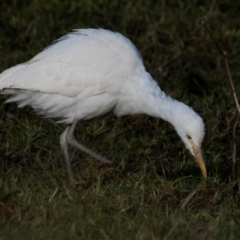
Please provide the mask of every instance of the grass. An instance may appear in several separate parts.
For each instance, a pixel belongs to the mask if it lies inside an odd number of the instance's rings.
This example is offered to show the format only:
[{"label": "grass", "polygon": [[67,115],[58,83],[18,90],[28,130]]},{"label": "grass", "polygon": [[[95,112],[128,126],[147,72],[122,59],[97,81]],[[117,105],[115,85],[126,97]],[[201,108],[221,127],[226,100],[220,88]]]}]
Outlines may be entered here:
[{"label": "grass", "polygon": [[[68,186],[67,174],[59,144],[59,137],[65,126],[58,124],[53,120],[40,118],[29,108],[19,109],[13,104],[4,105],[5,95],[0,98],[0,239],[205,239],[240,239],[239,177],[233,180],[231,173],[232,151],[232,132],[237,111],[230,89],[223,60],[205,29],[201,24],[202,19],[206,22],[216,40],[227,52],[236,89],[238,96],[240,92],[239,43],[239,12],[240,4],[223,0],[217,1],[114,1],[109,2],[98,0],[68,1],[24,0],[26,1],[2,0],[0,11],[0,71],[17,64],[28,60],[57,38],[74,28],[101,27],[121,32],[132,40],[141,52],[147,69],[166,93],[190,105],[203,117],[206,127],[206,135],[203,146],[209,177],[205,181],[201,176],[200,171],[171,126],[161,120],[145,116],[129,116],[118,119],[112,115],[101,121],[78,124],[76,137],[98,152],[114,161],[114,166],[103,166],[81,152],[71,149],[74,177],[82,183],[75,188]],[[238,127],[236,135],[237,146],[240,140]],[[240,149],[237,147],[237,158],[239,164]]]}]

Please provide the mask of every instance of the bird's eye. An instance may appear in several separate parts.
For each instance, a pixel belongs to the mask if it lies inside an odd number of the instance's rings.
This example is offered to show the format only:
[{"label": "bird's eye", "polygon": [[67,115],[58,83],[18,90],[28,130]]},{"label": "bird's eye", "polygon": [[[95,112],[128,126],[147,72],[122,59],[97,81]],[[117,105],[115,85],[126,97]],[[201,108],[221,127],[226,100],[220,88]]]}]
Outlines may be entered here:
[{"label": "bird's eye", "polygon": [[191,137],[191,136],[187,134],[186,136],[190,141]]}]

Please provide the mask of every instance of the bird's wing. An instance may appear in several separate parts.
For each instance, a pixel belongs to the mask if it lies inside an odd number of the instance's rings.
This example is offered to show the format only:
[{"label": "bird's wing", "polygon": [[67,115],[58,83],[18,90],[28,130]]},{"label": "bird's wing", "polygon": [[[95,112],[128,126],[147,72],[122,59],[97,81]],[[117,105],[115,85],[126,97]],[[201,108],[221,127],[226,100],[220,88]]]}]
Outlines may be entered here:
[{"label": "bird's wing", "polygon": [[[114,45],[99,39],[82,35],[81,37],[75,37],[64,39],[47,48],[32,59],[24,64],[18,65],[7,70],[0,75],[0,89],[21,89],[46,93],[55,93],[71,97],[82,94],[84,97],[101,94],[105,92],[110,92],[114,95],[121,87],[122,81],[128,77],[140,68],[144,68],[140,59],[134,49],[131,49],[130,43],[125,44],[126,46],[118,47],[115,51]],[[126,45],[134,54],[127,53]]]}]

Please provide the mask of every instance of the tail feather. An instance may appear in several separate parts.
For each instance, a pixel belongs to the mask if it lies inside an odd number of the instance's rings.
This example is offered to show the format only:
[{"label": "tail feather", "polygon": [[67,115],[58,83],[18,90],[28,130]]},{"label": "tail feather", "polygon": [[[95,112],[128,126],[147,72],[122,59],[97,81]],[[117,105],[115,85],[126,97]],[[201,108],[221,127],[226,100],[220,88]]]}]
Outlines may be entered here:
[{"label": "tail feather", "polygon": [[11,79],[11,75],[15,73],[19,70],[26,66],[25,62],[24,64],[19,64],[8,69],[4,71],[0,74],[0,91],[1,93],[4,89],[11,88],[8,84],[9,81],[5,81],[9,78],[9,80]]}]

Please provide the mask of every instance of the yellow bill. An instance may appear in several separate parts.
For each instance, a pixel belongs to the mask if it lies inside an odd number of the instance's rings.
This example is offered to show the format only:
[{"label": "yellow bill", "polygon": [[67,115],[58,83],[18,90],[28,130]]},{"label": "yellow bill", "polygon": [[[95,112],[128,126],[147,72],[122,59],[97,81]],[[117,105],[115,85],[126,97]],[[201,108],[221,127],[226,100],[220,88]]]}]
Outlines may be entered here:
[{"label": "yellow bill", "polygon": [[202,154],[201,149],[193,144],[192,144],[194,152],[195,157],[198,164],[204,177],[207,177],[207,172],[204,160]]}]

